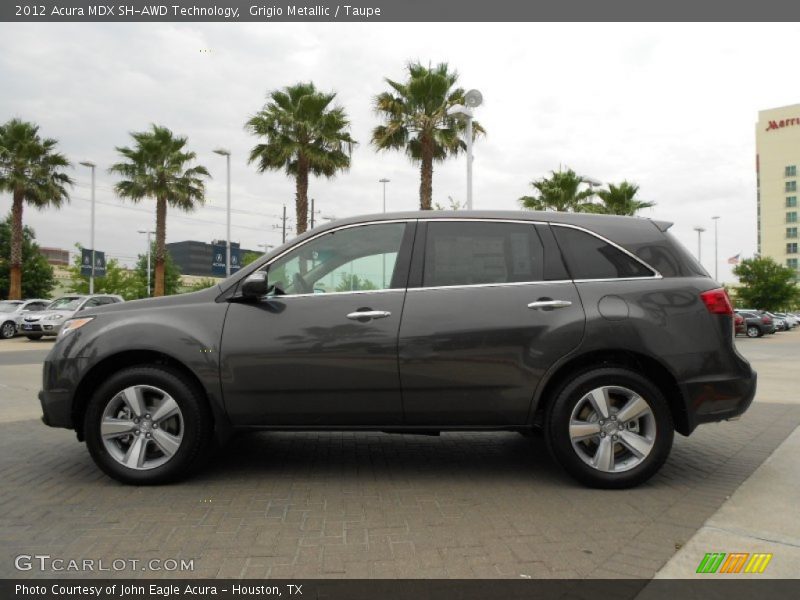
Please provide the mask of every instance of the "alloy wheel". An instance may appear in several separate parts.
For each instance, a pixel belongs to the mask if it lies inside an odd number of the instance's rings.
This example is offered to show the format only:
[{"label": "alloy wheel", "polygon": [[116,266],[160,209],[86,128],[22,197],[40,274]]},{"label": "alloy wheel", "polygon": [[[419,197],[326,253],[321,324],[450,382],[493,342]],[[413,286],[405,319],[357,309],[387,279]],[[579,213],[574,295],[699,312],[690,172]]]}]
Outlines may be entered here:
[{"label": "alloy wheel", "polygon": [[591,390],[578,401],[572,411],[569,426],[569,437],[574,450],[584,463],[602,472],[615,473],[627,471],[638,466],[649,456],[655,444],[656,430],[655,416],[650,405],[642,396],[630,389],[619,386],[603,386]]},{"label": "alloy wheel", "polygon": [[105,449],[120,464],[128,468],[138,470],[148,470],[161,466],[170,460],[180,448],[184,434],[184,421],[182,412],[176,401],[166,392],[156,387],[147,385],[135,385],[124,389],[110,399],[103,413],[100,423],[100,432]]},{"label": "alloy wheel", "polygon": [[2,325],[2,329],[0,329],[0,336],[4,339],[9,339],[15,336],[16,330],[15,324],[11,322],[7,322]]}]

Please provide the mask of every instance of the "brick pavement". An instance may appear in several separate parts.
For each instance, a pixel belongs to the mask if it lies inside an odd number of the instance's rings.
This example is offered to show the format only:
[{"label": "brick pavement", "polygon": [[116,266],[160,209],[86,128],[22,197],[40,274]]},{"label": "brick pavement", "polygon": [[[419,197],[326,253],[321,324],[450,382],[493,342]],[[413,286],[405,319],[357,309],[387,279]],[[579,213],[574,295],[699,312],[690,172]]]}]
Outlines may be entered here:
[{"label": "brick pavement", "polygon": [[[690,438],[677,437],[672,457],[659,475],[641,488],[624,491],[587,490],[574,483],[549,459],[542,440],[509,433],[455,433],[434,437],[357,433],[260,433],[239,436],[192,480],[171,486],[136,488],[120,485],[101,474],[71,432],[52,430],[33,420],[0,424],[0,577],[42,577],[42,573],[14,571],[13,556],[23,553],[75,559],[194,558],[197,577],[314,577],[509,578],[532,577],[651,577],[800,422],[800,405],[756,403],[741,421],[703,426]],[[126,571],[94,575],[134,577],[170,576],[166,573]]]}]

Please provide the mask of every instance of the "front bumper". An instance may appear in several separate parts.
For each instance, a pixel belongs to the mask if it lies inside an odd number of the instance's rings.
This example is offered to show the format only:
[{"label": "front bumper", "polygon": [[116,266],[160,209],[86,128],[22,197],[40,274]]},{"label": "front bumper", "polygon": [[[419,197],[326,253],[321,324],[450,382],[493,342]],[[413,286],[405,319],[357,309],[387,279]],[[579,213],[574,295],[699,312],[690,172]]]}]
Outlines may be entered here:
[{"label": "front bumper", "polygon": [[17,330],[20,334],[27,335],[57,336],[61,328],[62,324],[61,322],[57,323],[53,323],[47,322],[43,323],[39,322],[35,323],[26,323],[24,322],[17,326]]},{"label": "front bumper", "polygon": [[72,358],[68,359],[45,360],[43,367],[43,388],[38,395],[43,414],[42,420],[47,426],[74,429],[76,425],[73,418],[74,412],[75,391],[78,383],[88,364],[88,360],[83,358]]},{"label": "front bumper", "polygon": [[687,402],[689,427],[690,431],[700,424],[725,420],[740,416],[748,409],[754,399],[757,387],[757,372],[750,367],[748,372],[740,376],[733,377],[698,380],[683,383],[680,387]]}]

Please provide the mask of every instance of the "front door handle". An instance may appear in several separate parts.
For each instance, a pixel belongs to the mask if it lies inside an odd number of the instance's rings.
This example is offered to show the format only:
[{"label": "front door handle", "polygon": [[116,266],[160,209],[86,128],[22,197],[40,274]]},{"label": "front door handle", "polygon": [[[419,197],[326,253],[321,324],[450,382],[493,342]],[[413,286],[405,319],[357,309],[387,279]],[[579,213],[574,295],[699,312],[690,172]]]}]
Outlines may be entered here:
[{"label": "front door handle", "polygon": [[563,308],[568,307],[572,305],[572,301],[562,300],[537,300],[539,301],[532,302],[527,305],[528,308],[536,310],[539,309],[552,309]]},{"label": "front door handle", "polygon": [[378,319],[385,318],[391,316],[391,312],[387,311],[375,310],[361,310],[359,311],[352,312],[346,315],[347,318],[352,320],[367,321],[365,320]]}]

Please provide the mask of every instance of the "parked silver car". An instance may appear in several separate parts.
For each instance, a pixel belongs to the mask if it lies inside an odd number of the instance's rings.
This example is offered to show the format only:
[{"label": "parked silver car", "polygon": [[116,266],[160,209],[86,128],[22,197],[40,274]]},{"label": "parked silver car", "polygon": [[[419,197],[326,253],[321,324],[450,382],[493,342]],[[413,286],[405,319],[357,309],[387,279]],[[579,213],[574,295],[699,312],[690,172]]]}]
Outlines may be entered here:
[{"label": "parked silver car", "polygon": [[97,294],[93,295],[69,295],[59,298],[51,303],[41,313],[25,315],[19,325],[18,331],[32,340],[37,340],[45,336],[57,336],[63,324],[81,310],[117,303],[124,302],[122,296],[106,294]]},{"label": "parked silver car", "polygon": [[14,300],[0,301],[0,338],[5,339],[10,339],[16,335],[17,329],[23,318],[30,312],[38,312],[44,310],[51,302],[51,300],[43,299],[29,299],[27,300]]}]

